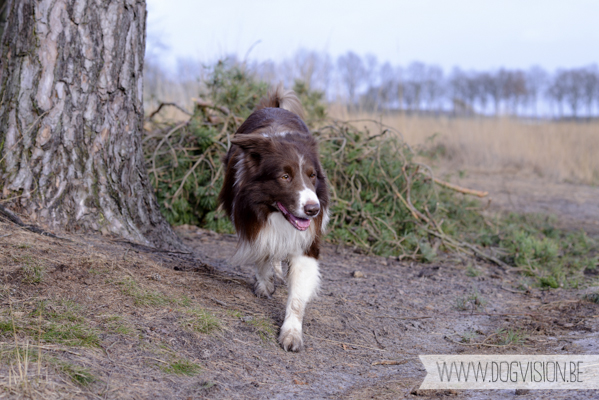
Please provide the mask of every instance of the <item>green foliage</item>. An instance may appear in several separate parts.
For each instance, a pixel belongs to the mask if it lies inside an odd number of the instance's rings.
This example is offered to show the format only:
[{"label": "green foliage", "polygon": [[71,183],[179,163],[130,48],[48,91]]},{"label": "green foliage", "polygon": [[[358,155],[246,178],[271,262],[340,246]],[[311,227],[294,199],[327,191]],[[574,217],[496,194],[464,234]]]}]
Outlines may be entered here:
[{"label": "green foliage", "polygon": [[11,321],[0,321],[0,334],[8,333],[12,333],[13,329],[13,325]]},{"label": "green foliage", "polygon": [[476,238],[473,233],[469,235],[476,242],[483,246],[499,248],[502,253],[501,258],[507,263],[521,268],[524,273],[537,279],[540,287],[556,288],[562,286],[576,286],[585,269],[593,269],[599,264],[599,243],[584,232],[568,232],[555,228],[556,221],[553,217],[533,214],[526,215],[510,214],[497,221],[497,226],[493,228],[487,225],[480,226]]},{"label": "green foliage", "polygon": [[96,347],[100,345],[99,331],[87,323],[85,319],[85,311],[81,305],[69,300],[41,301],[35,309],[23,317],[17,318],[12,314],[10,320],[0,321],[0,334],[13,334],[13,322],[15,333],[23,333],[35,338],[39,338],[46,343],[57,343],[80,347]]},{"label": "green foliage", "polygon": [[[457,237],[471,224],[482,224],[483,218],[474,210],[476,203],[447,189],[435,185],[427,168],[414,161],[414,152],[387,127],[380,125],[380,131],[372,133],[361,131],[346,123],[334,122],[315,132],[321,142],[321,159],[332,189],[331,228],[329,236],[333,241],[357,247],[366,252],[430,262],[435,259],[440,248],[439,236]],[[435,221],[443,221],[443,226]]]},{"label": "green foliage", "polygon": [[293,89],[300,100],[305,112],[305,122],[312,130],[316,124],[320,122],[326,118],[326,108],[324,102],[325,93],[321,91],[313,90],[304,82],[300,80],[296,80]]},{"label": "green foliage", "polygon": [[258,102],[266,95],[268,88],[268,84],[258,81],[243,65],[231,63],[230,61],[226,60],[217,62],[215,67],[209,68],[209,77],[206,83],[206,94],[213,104],[226,107],[230,111],[230,115],[240,117],[243,122],[254,110]]}]

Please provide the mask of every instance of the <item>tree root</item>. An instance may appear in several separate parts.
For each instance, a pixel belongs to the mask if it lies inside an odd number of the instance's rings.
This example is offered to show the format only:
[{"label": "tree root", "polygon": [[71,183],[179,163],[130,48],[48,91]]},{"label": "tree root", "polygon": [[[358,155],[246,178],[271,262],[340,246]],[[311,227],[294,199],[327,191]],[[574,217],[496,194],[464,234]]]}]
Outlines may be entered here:
[{"label": "tree root", "polygon": [[35,225],[28,225],[22,222],[20,218],[15,214],[1,205],[0,206],[0,214],[10,221],[19,226],[29,231],[40,235],[63,240],[71,242],[71,240],[57,236],[49,232],[45,231],[39,227]]}]

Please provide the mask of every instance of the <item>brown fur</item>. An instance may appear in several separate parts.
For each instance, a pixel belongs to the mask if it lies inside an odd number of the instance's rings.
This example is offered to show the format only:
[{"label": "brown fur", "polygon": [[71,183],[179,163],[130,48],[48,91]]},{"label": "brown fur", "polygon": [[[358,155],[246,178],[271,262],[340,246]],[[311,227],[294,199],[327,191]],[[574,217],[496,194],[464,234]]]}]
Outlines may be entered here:
[{"label": "brown fur", "polygon": [[268,95],[260,101],[257,110],[265,108],[280,108],[292,112],[304,120],[304,112],[301,104],[295,93],[291,90],[285,90],[281,82],[274,90],[269,91]]},{"label": "brown fur", "polygon": [[[293,177],[299,169],[298,161],[300,155],[306,159],[307,164],[306,173],[315,172],[317,177],[312,183],[323,210],[328,207],[328,193],[325,176],[319,161],[317,143],[302,120],[297,113],[302,113],[301,105],[292,91],[284,91],[280,85],[276,90],[270,92],[268,97],[262,100],[256,111],[240,126],[231,142],[231,146],[223,161],[226,167],[225,180],[219,197],[219,201],[233,221],[240,239],[251,241],[255,240],[260,229],[271,212],[280,212],[271,205],[276,201],[280,201],[287,207],[293,207],[294,200],[292,196],[297,187],[284,187],[283,183],[277,180],[278,176],[287,173]],[[323,214],[321,213],[313,220],[317,228],[315,241],[306,254],[318,258],[318,243],[322,234],[320,230]],[[243,168],[244,180],[235,185],[239,168]],[[273,108],[272,105],[285,105],[296,113],[281,108]],[[282,132],[289,132],[283,136],[277,136]]]}]

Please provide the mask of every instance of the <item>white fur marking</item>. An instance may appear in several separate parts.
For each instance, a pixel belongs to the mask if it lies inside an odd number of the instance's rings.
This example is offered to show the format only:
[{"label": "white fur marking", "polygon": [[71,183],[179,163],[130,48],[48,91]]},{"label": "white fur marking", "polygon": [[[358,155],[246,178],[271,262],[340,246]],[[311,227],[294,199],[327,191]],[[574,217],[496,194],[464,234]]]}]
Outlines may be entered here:
[{"label": "white fur marking", "polygon": [[281,280],[281,281],[285,281],[285,277],[283,275],[282,269],[282,265],[281,261],[275,261],[277,262],[273,262],[273,268],[275,272],[275,276]]},{"label": "white fur marking", "polygon": [[303,343],[302,334],[302,323],[306,305],[317,293],[320,283],[320,276],[317,260],[311,257],[300,255],[289,259],[288,290],[289,294],[287,303],[285,319],[280,331],[279,341],[285,350],[299,351]]},{"label": "white fur marking", "polygon": [[313,242],[315,235],[315,228],[313,223],[306,231],[300,231],[291,225],[280,212],[274,212],[269,215],[267,222],[260,231],[257,238],[254,242],[240,241],[236,254],[232,257],[231,262],[236,265],[256,263],[261,263],[267,261],[278,261],[287,259],[289,256],[303,254]]},{"label": "white fur marking", "polygon": [[287,136],[285,135],[292,133],[287,131],[283,131],[281,132],[268,132],[262,133],[262,136],[265,137],[278,137],[276,136],[282,137]]},{"label": "white fur marking", "polygon": [[321,205],[315,192],[307,187],[306,180],[303,171],[304,159],[302,155],[299,155],[299,175],[301,180],[303,184],[303,188],[298,194],[298,208],[292,211],[295,216],[302,218],[314,218],[307,215],[304,210],[305,205],[309,202],[315,203]]},{"label": "white fur marking", "polygon": [[294,210],[294,215],[301,218],[314,218],[305,214],[304,207],[308,202],[315,203],[321,205],[315,192],[304,185],[304,187],[299,193],[298,210]]}]

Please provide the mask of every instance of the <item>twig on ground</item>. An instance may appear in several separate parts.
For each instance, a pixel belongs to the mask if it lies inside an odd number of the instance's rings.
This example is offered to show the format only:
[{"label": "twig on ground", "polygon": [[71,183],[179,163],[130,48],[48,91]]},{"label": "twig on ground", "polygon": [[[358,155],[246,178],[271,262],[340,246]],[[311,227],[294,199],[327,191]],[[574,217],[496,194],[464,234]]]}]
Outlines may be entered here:
[{"label": "twig on ground", "polygon": [[443,336],[445,337],[443,338],[452,343],[465,346],[474,346],[497,347],[501,348],[502,347],[517,346],[518,344],[511,342],[506,344],[500,345],[484,343],[485,342],[477,343],[465,343],[456,341],[452,339],[448,336]]},{"label": "twig on ground", "polygon": [[413,360],[416,360],[416,358],[408,358],[410,359],[398,360],[383,360],[374,362],[371,364],[372,366],[381,365],[401,365],[409,362]]},{"label": "twig on ground", "polygon": [[528,291],[520,290],[516,290],[504,287],[505,286],[501,286],[501,289],[513,293],[524,294]]},{"label": "twig on ground", "polygon": [[482,191],[471,189],[465,188],[448,182],[442,181],[437,178],[433,178],[433,181],[438,184],[445,187],[450,189],[461,193],[473,195],[482,198],[488,196],[489,193],[486,191]]}]

